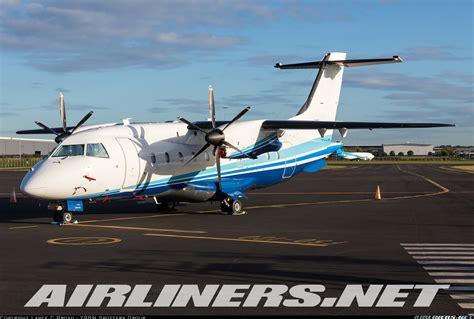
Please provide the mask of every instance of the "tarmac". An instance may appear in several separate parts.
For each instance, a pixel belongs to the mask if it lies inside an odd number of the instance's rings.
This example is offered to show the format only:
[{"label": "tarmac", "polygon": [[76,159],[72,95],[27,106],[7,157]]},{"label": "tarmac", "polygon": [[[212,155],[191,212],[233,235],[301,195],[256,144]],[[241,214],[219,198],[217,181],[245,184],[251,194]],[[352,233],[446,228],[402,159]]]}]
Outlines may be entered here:
[{"label": "tarmac", "polygon": [[[0,170],[0,313],[5,314],[145,314],[151,315],[174,314],[261,314],[342,315],[346,314],[393,315],[418,315],[423,314],[464,315],[474,313],[474,174],[445,168],[438,165],[350,165],[346,168],[320,171],[314,174],[301,174],[273,187],[251,191],[244,203],[247,215],[229,216],[220,214],[219,203],[179,204],[173,212],[158,212],[151,201],[127,201],[87,204],[85,213],[77,216],[79,224],[65,226],[51,225],[52,216],[46,209],[46,203],[29,199],[18,193],[20,181],[25,172]],[[438,293],[430,308],[413,308],[413,297],[409,296],[402,308],[347,307],[280,308],[198,308],[194,307],[172,308],[24,308],[25,304],[43,284],[68,284],[71,289],[78,284],[150,284],[158,286],[166,284],[196,284],[202,287],[206,284],[321,284],[326,286],[325,295],[337,297],[347,284],[451,284],[450,289]],[[18,204],[9,204],[9,196],[15,186]],[[381,188],[382,201],[373,200],[377,184]]]}]

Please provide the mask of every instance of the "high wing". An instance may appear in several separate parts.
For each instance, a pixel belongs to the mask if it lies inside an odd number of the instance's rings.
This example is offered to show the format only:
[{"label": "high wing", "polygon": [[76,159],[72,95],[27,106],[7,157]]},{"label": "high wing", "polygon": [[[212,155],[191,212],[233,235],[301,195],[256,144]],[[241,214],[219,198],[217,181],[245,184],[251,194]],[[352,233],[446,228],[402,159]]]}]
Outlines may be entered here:
[{"label": "high wing", "polygon": [[[46,129],[32,129],[30,130],[21,130],[16,132],[16,134],[51,134],[52,132]],[[51,128],[51,130],[52,130],[58,134],[60,134],[64,132],[63,129],[63,127],[58,127],[56,128]],[[74,128],[73,126],[69,126],[68,125],[67,130],[70,130]]]},{"label": "high wing", "polygon": [[[299,120],[265,120],[262,124],[262,129],[341,129],[383,129],[406,128],[422,128],[445,127],[451,127],[455,126],[454,124],[436,123],[408,123],[386,122],[366,122],[332,121],[321,121]],[[192,123],[203,129],[208,129],[212,128],[212,123],[209,121],[198,121]],[[226,121],[217,121],[215,125],[220,126],[229,123]],[[191,129],[193,128],[189,127],[187,128]]]},{"label": "high wing", "polygon": [[265,120],[262,125],[262,128],[267,129],[319,129],[323,128],[328,129],[337,129],[341,128],[350,129],[375,129],[408,128],[421,128],[444,127],[450,127],[455,126],[454,124],[432,123],[405,123],[383,122],[357,122],[335,121],[320,121],[298,120]]}]

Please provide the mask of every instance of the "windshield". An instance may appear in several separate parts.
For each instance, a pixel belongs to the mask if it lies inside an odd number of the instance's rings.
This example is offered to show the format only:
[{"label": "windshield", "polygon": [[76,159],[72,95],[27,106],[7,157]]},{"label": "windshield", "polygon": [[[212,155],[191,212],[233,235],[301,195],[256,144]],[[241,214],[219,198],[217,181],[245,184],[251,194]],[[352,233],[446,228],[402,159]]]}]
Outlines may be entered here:
[{"label": "windshield", "polygon": [[84,144],[80,144],[82,145],[63,145],[51,156],[54,157],[61,157],[76,156],[80,156],[84,155]]},{"label": "windshield", "polygon": [[107,152],[102,143],[96,143],[94,144],[88,144],[87,147],[86,151],[86,155],[92,157],[107,158],[109,157]]}]

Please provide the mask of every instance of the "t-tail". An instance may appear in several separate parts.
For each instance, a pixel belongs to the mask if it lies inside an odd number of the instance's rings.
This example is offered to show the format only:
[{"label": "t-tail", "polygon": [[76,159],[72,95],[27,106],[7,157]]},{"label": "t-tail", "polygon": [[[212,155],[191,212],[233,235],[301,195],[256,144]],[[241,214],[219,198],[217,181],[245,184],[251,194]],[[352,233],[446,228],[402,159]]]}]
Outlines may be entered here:
[{"label": "t-tail", "polygon": [[[308,62],[292,64],[285,64],[277,63],[275,67],[281,69],[319,69],[307,99],[296,115],[289,120],[335,121],[336,117],[344,71],[345,67],[351,67],[400,62],[403,62],[397,55],[391,58],[379,59],[368,59],[350,60],[346,59],[346,53],[334,52],[327,53],[321,61]],[[329,137],[332,135],[332,130],[328,130],[325,135]]]}]

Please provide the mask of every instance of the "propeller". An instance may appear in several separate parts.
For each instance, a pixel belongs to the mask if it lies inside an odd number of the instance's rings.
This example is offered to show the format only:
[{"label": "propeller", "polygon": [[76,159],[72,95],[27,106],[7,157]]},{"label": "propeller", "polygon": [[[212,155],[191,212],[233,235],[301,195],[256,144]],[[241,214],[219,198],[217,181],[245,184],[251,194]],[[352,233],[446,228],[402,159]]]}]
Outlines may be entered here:
[{"label": "propeller", "polygon": [[59,104],[61,121],[63,132],[59,132],[49,127],[38,121],[35,121],[35,124],[44,129],[56,135],[55,142],[59,144],[68,136],[71,135],[91,117],[94,111],[91,111],[84,116],[71,130],[68,130],[66,118],[65,102],[63,93],[60,93],[59,100]]},{"label": "propeller", "polygon": [[216,127],[216,116],[213,89],[211,85],[208,90],[210,111],[212,125],[212,129],[208,132],[207,132],[191,122],[181,117],[177,117],[180,121],[187,124],[191,128],[204,134],[206,144],[189,160],[184,164],[187,165],[211,146],[214,146],[213,153],[216,159],[216,163],[218,180],[218,191],[222,190],[221,181],[221,166],[220,159],[223,155],[226,146],[231,148],[241,153],[243,153],[240,149],[225,140],[225,136],[224,131],[232,124],[241,118],[246,113],[250,110],[250,107],[246,107],[221,129]]}]

